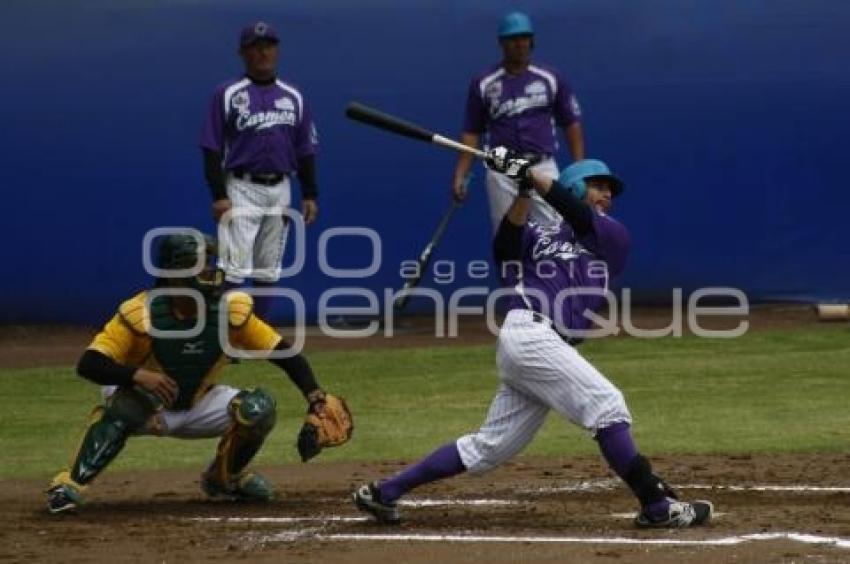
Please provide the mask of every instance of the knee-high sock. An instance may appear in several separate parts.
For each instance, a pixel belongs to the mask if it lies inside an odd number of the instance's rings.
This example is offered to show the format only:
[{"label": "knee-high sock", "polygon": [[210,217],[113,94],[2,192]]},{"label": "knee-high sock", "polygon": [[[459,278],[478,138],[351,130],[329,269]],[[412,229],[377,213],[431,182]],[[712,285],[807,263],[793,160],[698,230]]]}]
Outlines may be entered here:
[{"label": "knee-high sock", "polygon": [[622,421],[598,431],[596,437],[603,455],[610,466],[615,472],[630,488],[638,498],[644,510],[654,517],[666,514],[669,504],[667,497],[668,491],[660,478],[654,475],[649,461],[639,453],[630,432],[630,425]]},{"label": "knee-high sock", "polygon": [[601,451],[608,464],[620,478],[624,480],[638,452],[630,432],[629,423],[619,422],[598,431],[596,437]]},{"label": "knee-high sock", "polygon": [[456,444],[453,442],[442,446],[418,462],[406,468],[394,477],[380,483],[381,498],[384,502],[391,503],[409,491],[421,485],[459,474],[466,470],[461,460]]}]

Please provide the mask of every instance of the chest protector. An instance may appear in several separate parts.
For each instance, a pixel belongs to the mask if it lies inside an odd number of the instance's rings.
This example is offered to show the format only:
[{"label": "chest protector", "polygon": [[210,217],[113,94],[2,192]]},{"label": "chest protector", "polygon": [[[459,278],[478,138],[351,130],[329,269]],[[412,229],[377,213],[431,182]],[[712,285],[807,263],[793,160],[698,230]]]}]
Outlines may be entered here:
[{"label": "chest protector", "polygon": [[[152,337],[152,353],[166,375],[175,380],[179,388],[179,394],[171,409],[180,410],[190,409],[193,399],[209,373],[221,358],[223,353],[218,337],[219,319],[219,305],[217,300],[206,300],[206,323],[201,333],[193,338],[173,337]],[[170,300],[166,295],[152,300],[150,307],[150,325],[160,331],[188,331],[197,324],[197,319],[178,319],[172,310]]]}]

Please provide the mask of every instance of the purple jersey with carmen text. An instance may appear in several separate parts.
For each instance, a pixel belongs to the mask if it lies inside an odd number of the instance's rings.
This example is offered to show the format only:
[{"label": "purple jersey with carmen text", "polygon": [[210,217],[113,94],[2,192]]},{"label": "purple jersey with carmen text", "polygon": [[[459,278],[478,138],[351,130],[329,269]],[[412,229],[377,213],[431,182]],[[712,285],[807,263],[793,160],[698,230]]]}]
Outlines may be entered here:
[{"label": "purple jersey with carmen text", "polygon": [[[522,242],[522,273],[521,282],[517,275],[517,267],[508,265],[505,269],[505,287],[513,287],[516,291],[510,298],[509,309],[531,309],[547,316],[563,329],[578,330],[588,329],[591,323],[583,313],[586,309],[597,311],[605,305],[606,299],[600,295],[571,295],[563,297],[559,304],[558,294],[564,290],[584,288],[603,292],[608,289],[609,280],[622,272],[630,249],[630,239],[627,229],[615,219],[607,215],[594,213],[591,232],[579,238],[567,222],[543,226],[531,223],[523,227]],[[544,304],[536,293],[545,297]]]},{"label": "purple jersey with carmen text", "polygon": [[223,154],[225,170],[238,170],[253,173],[280,173],[291,174],[296,171],[299,158],[315,154],[318,142],[316,129],[313,122],[309,106],[298,89],[278,79],[269,84],[258,84],[245,77],[220,84],[215,90],[201,134],[200,146]]},{"label": "purple jersey with carmen text", "polygon": [[557,148],[555,125],[565,127],[580,120],[581,111],[577,100],[568,84],[552,67],[533,63],[523,72],[517,75],[508,74],[501,64],[497,64],[476,75],[469,85],[465,117],[464,131],[481,134],[487,133],[489,147],[504,146],[522,153],[533,153],[541,155],[553,155]]}]

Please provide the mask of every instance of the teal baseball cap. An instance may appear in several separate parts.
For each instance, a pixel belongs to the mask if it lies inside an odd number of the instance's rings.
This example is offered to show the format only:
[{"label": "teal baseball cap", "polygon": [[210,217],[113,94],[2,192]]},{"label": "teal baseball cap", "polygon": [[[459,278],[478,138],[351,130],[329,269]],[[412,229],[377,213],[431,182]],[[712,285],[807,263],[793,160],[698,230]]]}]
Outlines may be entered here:
[{"label": "teal baseball cap", "polygon": [[517,36],[530,35],[534,35],[534,29],[530,17],[523,12],[515,11],[504,16],[498,28],[498,35],[499,39],[503,39]]}]

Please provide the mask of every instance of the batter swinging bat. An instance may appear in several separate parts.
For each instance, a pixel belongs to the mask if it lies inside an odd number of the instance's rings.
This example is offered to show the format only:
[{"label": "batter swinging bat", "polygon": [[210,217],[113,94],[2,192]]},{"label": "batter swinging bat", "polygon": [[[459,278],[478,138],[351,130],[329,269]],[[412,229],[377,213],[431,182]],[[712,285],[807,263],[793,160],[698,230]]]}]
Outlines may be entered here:
[{"label": "batter swinging bat", "polygon": [[428,130],[420,126],[356,102],[350,102],[346,109],[346,115],[351,119],[377,127],[400,135],[450,148],[462,152],[466,152],[483,159],[486,157],[486,153],[478,149],[473,148]]},{"label": "batter swinging bat", "polygon": [[[462,205],[453,199],[450,207],[444,214],[436,228],[432,237],[421,253],[418,259],[416,273],[412,276],[407,278],[394,303],[395,309],[399,311],[403,310],[411,296],[409,291],[418,285],[430,260],[431,255],[440,241],[448,225],[454,214]],[[472,176],[471,174],[464,179],[464,185],[468,186]]]}]

